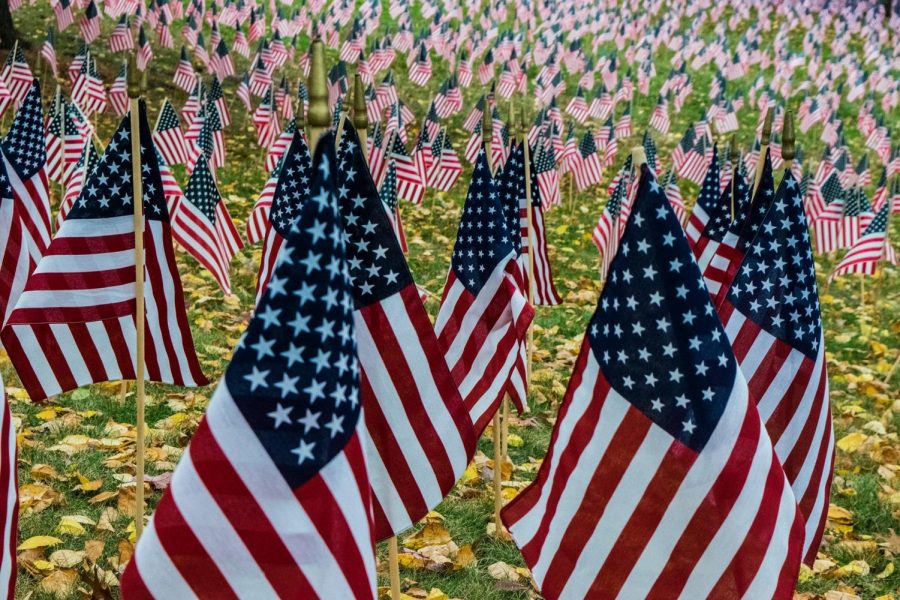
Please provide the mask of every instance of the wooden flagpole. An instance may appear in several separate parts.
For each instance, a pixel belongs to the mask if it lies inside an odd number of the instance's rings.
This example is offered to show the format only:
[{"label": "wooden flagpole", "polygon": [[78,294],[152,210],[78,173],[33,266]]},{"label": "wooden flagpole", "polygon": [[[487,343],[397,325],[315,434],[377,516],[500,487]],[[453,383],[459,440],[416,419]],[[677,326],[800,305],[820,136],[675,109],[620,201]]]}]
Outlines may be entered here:
[{"label": "wooden flagpole", "polygon": [[736,134],[732,134],[730,144],[730,160],[732,167],[732,175],[730,201],[730,211],[731,221],[735,221],[736,211],[736,197],[737,189],[736,184],[738,172],[738,146]]},{"label": "wooden flagpole", "polygon": [[354,77],[354,82],[352,122],[357,132],[361,146],[361,150],[366,161],[368,163],[367,137],[369,124],[366,105],[364,87],[360,74],[357,72]]},{"label": "wooden flagpole", "polygon": [[309,105],[307,118],[309,129],[309,143],[311,152],[314,152],[320,136],[331,126],[331,117],[328,105],[328,94],[327,90],[324,43],[319,39],[315,39],[312,44],[310,51],[310,73],[308,81]]},{"label": "wooden flagpole", "polygon": [[[522,142],[524,146],[525,174],[525,189],[527,209],[529,249],[528,262],[528,282],[527,297],[530,304],[534,304],[534,253],[533,210],[532,201],[533,197],[531,177],[531,154],[527,134],[527,128],[524,116],[524,108],[519,117],[520,133]],[[530,381],[530,376],[532,371],[534,344],[534,331],[533,322],[529,328],[527,358],[526,381]]]},{"label": "wooden flagpole", "polygon": [[767,111],[763,126],[760,145],[760,153],[756,163],[755,174],[755,178],[753,188],[753,194],[754,196],[760,183],[763,173],[765,157],[771,137],[774,117],[774,108],[770,107]]},{"label": "wooden flagpole", "polygon": [[141,149],[139,109],[140,86],[136,69],[128,68],[128,91],[130,99],[130,124],[132,167],[133,218],[135,250],[135,287],[136,309],[135,316],[136,338],[135,380],[136,412],[136,426],[135,522],[136,537],[140,539],[143,529],[144,505],[144,484],[145,436],[144,423],[145,403],[145,325],[144,302],[144,229],[141,157]]}]

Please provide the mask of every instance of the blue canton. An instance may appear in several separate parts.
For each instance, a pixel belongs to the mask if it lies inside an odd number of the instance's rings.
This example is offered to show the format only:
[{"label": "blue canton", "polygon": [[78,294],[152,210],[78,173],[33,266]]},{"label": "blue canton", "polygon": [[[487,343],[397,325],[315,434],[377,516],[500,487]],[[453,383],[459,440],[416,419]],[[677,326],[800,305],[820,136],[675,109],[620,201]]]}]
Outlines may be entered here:
[{"label": "blue canton", "polygon": [[790,172],[786,171],[771,208],[749,250],[729,292],[729,298],[735,307],[769,333],[810,357],[815,357],[819,348],[821,333],[821,322],[814,265],[807,224],[797,181]]},{"label": "blue canton", "polygon": [[276,187],[270,213],[270,221],[277,232],[283,237],[287,237],[293,224],[299,216],[301,207],[310,196],[310,187],[311,161],[308,147],[300,134],[295,132],[291,145],[286,154],[282,157],[278,183]]},{"label": "blue canton", "polygon": [[500,262],[513,255],[514,249],[509,240],[509,228],[502,209],[498,193],[488,165],[486,154],[482,148],[477,158],[470,186],[468,190],[451,261],[451,268],[457,277],[470,293],[477,295]]},{"label": "blue canton", "polygon": [[46,162],[46,143],[44,135],[44,125],[41,104],[41,94],[39,81],[35,80],[16,115],[10,130],[0,144],[5,155],[22,180],[29,179],[43,167]]},{"label": "blue canton", "polygon": [[734,386],[736,365],[728,340],[710,301],[707,289],[679,223],[664,194],[646,165],[642,165],[639,187],[633,209],[588,331],[592,351],[611,387],[656,424],[697,453],[705,446],[719,421]]},{"label": "blue canton", "polygon": [[359,379],[352,311],[353,303],[345,258],[345,245],[337,205],[333,143],[323,141],[316,152],[311,197],[302,207],[287,239],[279,254],[273,275],[224,376],[229,390],[237,405],[288,484],[295,489],[314,476],[343,449],[355,431],[360,412],[358,393]]}]

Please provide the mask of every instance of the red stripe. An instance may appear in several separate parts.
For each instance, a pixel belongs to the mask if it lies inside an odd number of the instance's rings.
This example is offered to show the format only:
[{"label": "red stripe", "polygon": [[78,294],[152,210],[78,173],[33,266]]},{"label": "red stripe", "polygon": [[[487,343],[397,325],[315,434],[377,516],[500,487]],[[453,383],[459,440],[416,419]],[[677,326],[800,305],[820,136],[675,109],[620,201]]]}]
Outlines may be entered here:
[{"label": "red stripe", "polygon": [[[21,359],[15,367],[16,372],[20,380],[28,393],[31,400],[36,402],[45,400],[47,396],[41,384],[41,381],[34,370],[30,361]],[[26,356],[18,337],[15,328],[9,327],[4,327],[0,333],[0,338],[10,357],[21,356]]]},{"label": "red stripe", "polygon": [[[123,380],[135,379],[136,375],[134,367],[135,357],[129,352],[125,352],[124,349],[128,348],[119,319],[109,319],[102,322],[110,341],[110,346],[114,350],[113,355],[120,371]],[[115,351],[121,349],[123,351]]]},{"label": "red stripe", "polygon": [[[78,387],[78,383],[75,379],[69,367],[67,358],[62,352],[49,324],[43,323],[35,323],[30,326],[39,348],[43,351],[45,359],[49,365],[53,374],[63,391]],[[21,358],[27,359],[27,356]],[[17,362],[25,362],[21,360]]]}]

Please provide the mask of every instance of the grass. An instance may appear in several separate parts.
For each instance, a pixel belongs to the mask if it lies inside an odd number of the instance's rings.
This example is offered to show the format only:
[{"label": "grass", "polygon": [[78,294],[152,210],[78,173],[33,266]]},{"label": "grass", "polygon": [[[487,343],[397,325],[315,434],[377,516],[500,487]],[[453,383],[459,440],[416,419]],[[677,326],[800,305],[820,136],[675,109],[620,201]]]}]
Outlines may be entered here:
[{"label": "grass", "polygon": [[[890,593],[900,587],[900,569],[881,579],[875,577],[891,562],[899,568],[889,543],[860,553],[844,542],[871,540],[885,544],[892,529],[898,529],[895,481],[878,470],[900,462],[897,374],[888,386],[880,384],[900,345],[900,277],[894,267],[866,281],[864,302],[856,277],[841,278],[822,295],[837,437],[862,432],[869,440],[858,450],[837,452],[833,503],[851,511],[851,530],[829,529],[821,555],[842,566],[852,560],[866,560],[870,574],[835,577],[816,573],[804,578],[798,591],[813,595],[836,589],[851,589],[867,598]],[[19,485],[46,487],[53,501],[41,510],[31,506],[23,512],[20,523],[20,542],[39,535],[56,535],[62,542],[45,552],[63,549],[82,550],[89,539],[102,542],[103,550],[95,565],[114,574],[129,551],[127,479],[133,472],[133,397],[120,401],[117,384],[97,385],[58,397],[46,405],[34,405],[17,392],[18,381],[5,357],[0,364],[20,436]],[[589,234],[606,201],[605,184],[564,199],[564,205],[546,214],[548,241],[557,286],[565,301],[560,307],[539,307],[535,323],[535,362],[530,397],[532,417],[511,428],[523,445],[509,448],[517,483],[533,478],[533,470],[522,467],[546,452],[553,420],[599,290],[598,257]],[[477,481],[455,490],[437,509],[456,545],[471,544],[477,563],[452,573],[403,568],[404,588],[440,589],[452,598],[528,598],[528,590],[499,584],[488,572],[488,566],[500,560],[519,567],[523,560],[514,545],[486,536],[493,504],[489,482]],[[234,301],[225,301],[211,277],[185,252],[177,251],[195,343],[206,374],[215,382],[227,365],[233,346],[252,310],[259,247],[245,249],[232,262]],[[438,295],[443,287],[469,172],[468,165],[457,187],[447,195],[429,192],[422,206],[403,205],[403,219],[411,244],[409,263],[417,282]],[[150,428],[149,475],[170,472],[200,418],[214,386],[192,391],[150,384],[146,420]],[[240,230],[264,181],[263,152],[256,144],[250,120],[234,98],[235,80],[225,83],[235,121],[227,133],[227,165],[219,171],[220,189]],[[688,123],[701,117],[712,72],[706,70],[693,75],[694,94],[681,113],[673,117],[672,134],[658,138],[660,157],[665,163]],[[178,57],[175,50],[157,50],[148,75],[151,118],[167,95],[179,107],[186,96],[169,83]],[[401,96],[420,116],[425,113],[432,89],[448,75],[448,65],[441,59],[434,60],[434,84],[425,90],[407,83],[401,57],[395,65]],[[18,31],[36,50],[53,15],[44,3],[16,12]],[[648,97],[635,96],[634,129],[641,134],[673,54],[663,48],[656,56],[657,72]],[[55,592],[43,581],[57,570],[20,571],[17,597],[51,598]],[[120,508],[109,529],[86,525],[84,533],[59,533],[62,516],[80,515],[98,523],[116,507]],[[454,146],[460,153],[467,137],[460,123],[483,89],[477,85],[465,91],[465,110],[447,123]],[[848,142],[857,158],[863,150],[863,141],[853,125],[858,105],[841,105]],[[74,587],[58,595],[75,597],[103,572],[78,566]],[[64,67],[76,48],[75,27],[58,36],[57,50]],[[105,81],[111,81],[119,66],[102,43],[95,50]],[[744,109],[738,139],[748,143],[756,125],[755,109]],[[807,135],[799,140],[808,158],[820,156],[822,143]],[[108,139],[118,120],[104,115],[96,121],[102,139]],[[835,259],[826,256],[817,260],[820,290]],[[73,435],[84,435],[90,441],[70,454],[62,445]],[[386,585],[386,548],[379,545],[379,583]],[[79,475],[89,482],[101,481],[97,489],[79,490]],[[479,450],[490,457],[494,453],[489,438],[479,441]],[[797,50],[804,32],[793,29],[788,38]],[[730,91],[750,88],[751,77],[729,85]],[[681,184],[686,200],[696,196],[696,185]],[[620,162],[636,137],[620,144]],[[37,465],[48,465],[56,475],[47,479]],[[433,298],[426,301],[429,312],[435,316],[438,306]],[[160,491],[148,497],[149,509],[161,499]],[[871,422],[882,423],[884,434],[871,431]],[[104,491],[113,494],[107,500],[90,502]],[[569,92],[574,91],[577,77],[569,77]],[[297,68],[290,68],[289,80],[297,80]],[[247,62],[235,56],[239,72]],[[53,86],[45,84],[44,95],[49,98]],[[105,447],[102,440],[115,440],[115,447]],[[740,32],[727,33],[732,44]],[[413,23],[422,24],[416,7]],[[886,121],[898,122],[897,110]],[[175,172],[184,186],[184,171]],[[800,98],[789,103],[795,110]]]}]

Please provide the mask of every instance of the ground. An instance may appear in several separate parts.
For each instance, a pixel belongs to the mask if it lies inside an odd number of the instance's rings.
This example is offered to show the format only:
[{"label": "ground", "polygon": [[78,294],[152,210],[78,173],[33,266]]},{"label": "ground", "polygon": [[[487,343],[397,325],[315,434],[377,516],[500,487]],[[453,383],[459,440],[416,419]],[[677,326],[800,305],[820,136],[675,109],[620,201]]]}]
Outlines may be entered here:
[{"label": "ground", "polygon": [[[803,570],[798,594],[806,598],[828,593],[829,600],[840,598],[840,590],[867,598],[893,594],[900,588],[898,518],[900,514],[900,439],[900,372],[883,381],[900,348],[900,273],[893,267],[862,282],[857,276],[843,277],[827,288],[824,281],[836,257],[817,258],[838,450],[829,525],[816,568]],[[0,364],[18,431],[21,503],[19,597],[43,598],[118,595],[116,576],[133,549],[134,397],[130,392],[122,401],[118,382],[82,388],[37,406],[28,399],[4,355]],[[564,194],[564,204],[547,214],[548,239],[556,283],[565,303],[537,309],[530,413],[512,421],[509,453],[513,467],[503,494],[509,498],[531,478],[547,448],[554,418],[600,288],[597,255],[590,232],[606,201],[605,184],[575,195]],[[402,557],[404,589],[413,598],[525,598],[534,596],[516,546],[487,535],[493,504],[490,481],[481,480],[493,452],[489,430],[478,445],[482,455],[430,520],[430,525],[401,537],[401,546],[422,551]],[[245,249],[234,260],[231,273],[236,296],[225,299],[209,274],[179,248],[178,257],[194,339],[204,369],[212,382],[220,377],[252,310],[255,278],[260,252],[258,246]],[[417,282],[438,295],[443,287],[469,172],[469,166],[454,191],[443,195],[429,191],[421,206],[402,205],[403,218],[410,241],[409,264]],[[204,411],[214,386],[192,390],[153,384],[147,386],[148,472],[162,488]],[[233,94],[235,80],[225,85],[235,121],[227,133],[227,165],[219,171],[220,188],[240,231],[266,176],[250,120]],[[146,95],[153,117],[166,96],[179,108],[186,96],[170,83],[179,46],[172,50],[156,50]],[[694,75],[694,94],[680,115],[673,116],[672,133],[657,140],[664,165],[687,124],[702,115],[711,72]],[[446,63],[436,59],[433,84],[425,89],[407,83],[401,56],[396,63],[400,95],[422,117],[433,91],[448,73]],[[45,3],[15,13],[17,29],[37,47],[53,17]],[[656,57],[658,74],[647,98],[635,95],[635,132],[642,133],[672,54],[662,49]],[[465,91],[465,110],[448,122],[452,142],[461,154],[466,137],[461,121],[482,90],[477,85]],[[855,126],[856,104],[840,106],[849,142],[857,158],[864,148]],[[121,59],[108,54],[103,36],[95,51],[106,82],[112,81]],[[57,51],[63,68],[74,53],[77,25],[58,36]],[[752,107],[741,112],[739,142],[748,145],[759,116]],[[812,137],[799,139],[807,157],[819,157],[822,144]],[[104,115],[97,120],[102,141],[111,134],[117,119]],[[379,545],[379,583],[387,585],[386,546]],[[690,203],[696,195],[696,187],[682,182],[683,195]],[[148,497],[148,514],[162,496],[156,488]],[[790,42],[799,48],[803,31],[791,30]],[[432,317],[438,312],[434,296],[426,302]],[[620,144],[620,162],[635,139]],[[44,99],[51,97],[53,82],[45,82]],[[750,86],[749,78],[736,83],[738,89]],[[247,62],[235,56],[239,73]],[[895,221],[892,232],[896,241],[900,230]],[[54,207],[61,191],[54,185]],[[898,122],[896,110],[887,122]],[[175,172],[184,186],[183,170]],[[296,82],[296,68],[288,76]]]}]

